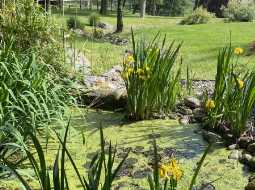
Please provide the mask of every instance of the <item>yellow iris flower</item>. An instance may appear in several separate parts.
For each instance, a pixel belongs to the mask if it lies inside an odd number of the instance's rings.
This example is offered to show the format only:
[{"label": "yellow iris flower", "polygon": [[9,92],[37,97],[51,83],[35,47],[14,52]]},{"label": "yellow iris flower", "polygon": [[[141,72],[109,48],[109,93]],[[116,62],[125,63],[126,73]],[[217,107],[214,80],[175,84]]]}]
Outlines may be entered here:
[{"label": "yellow iris flower", "polygon": [[238,87],[240,90],[244,87],[244,81],[243,81],[239,79],[237,79]]},{"label": "yellow iris flower", "polygon": [[243,54],[244,50],[242,48],[238,47],[234,49],[234,53],[237,55],[239,55]]},{"label": "yellow iris flower", "polygon": [[178,164],[176,159],[172,159],[169,163],[161,165],[160,168],[159,173],[161,178],[165,178],[169,179],[172,178],[177,181],[178,181],[182,178],[183,174],[183,173],[179,165]]},{"label": "yellow iris flower", "polygon": [[207,99],[205,106],[207,110],[210,110],[215,108],[215,104],[214,100],[209,99],[208,101]]},{"label": "yellow iris flower", "polygon": [[128,55],[125,60],[124,63],[127,64],[133,63],[135,61],[133,55]]}]

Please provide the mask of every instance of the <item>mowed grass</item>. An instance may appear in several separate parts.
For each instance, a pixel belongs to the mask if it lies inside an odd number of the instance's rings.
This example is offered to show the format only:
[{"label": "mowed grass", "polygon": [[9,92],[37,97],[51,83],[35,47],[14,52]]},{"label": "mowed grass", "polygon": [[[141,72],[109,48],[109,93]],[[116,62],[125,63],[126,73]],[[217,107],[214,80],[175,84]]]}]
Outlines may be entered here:
[{"label": "mowed grass", "polygon": [[[125,50],[131,50],[131,26],[134,30],[136,37],[144,37],[149,40],[154,38],[154,36],[160,31],[161,36],[166,35],[168,44],[175,40],[176,44],[182,42],[183,44],[180,56],[183,58],[184,65],[183,72],[183,79],[185,76],[185,65],[190,64],[196,79],[214,79],[216,68],[217,56],[219,49],[227,45],[231,42],[233,47],[241,47],[246,50],[246,54],[241,57],[240,60],[242,67],[249,69],[253,68],[255,64],[254,56],[252,55],[247,56],[251,44],[255,39],[254,22],[248,23],[226,23],[219,19],[215,19],[211,22],[207,24],[195,25],[179,25],[181,18],[163,17],[157,17],[147,16],[146,18],[142,19],[135,15],[125,13],[124,22],[124,32],[118,35],[121,37],[129,39],[130,43],[126,46],[122,46],[114,45],[108,42],[97,41],[95,40],[92,41],[85,38],[78,38],[76,44],[79,49],[86,49],[85,53],[90,61],[94,72],[97,74],[102,73],[113,66],[119,64],[121,64]],[[65,25],[67,18],[74,15],[75,12],[68,10],[64,17],[56,14],[54,15],[57,20],[64,25]],[[87,26],[89,12],[84,11],[77,13],[79,19]],[[101,17],[101,21],[115,25],[116,19],[114,14],[110,14],[109,16]]]}]

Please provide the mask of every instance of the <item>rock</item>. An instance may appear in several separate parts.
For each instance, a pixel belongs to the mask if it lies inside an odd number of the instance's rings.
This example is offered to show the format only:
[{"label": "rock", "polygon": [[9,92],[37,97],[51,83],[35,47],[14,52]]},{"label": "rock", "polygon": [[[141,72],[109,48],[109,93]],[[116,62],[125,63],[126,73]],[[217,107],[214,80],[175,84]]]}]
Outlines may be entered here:
[{"label": "rock", "polygon": [[153,113],[152,116],[153,119],[166,119],[166,115],[161,113]]},{"label": "rock", "polygon": [[240,137],[238,141],[238,144],[240,148],[242,148],[246,149],[250,142],[251,142],[251,138],[249,137]]},{"label": "rock", "polygon": [[251,153],[255,153],[255,143],[251,143],[253,144],[249,144],[247,148],[247,150]]},{"label": "rock", "polygon": [[237,150],[232,150],[229,156],[228,157],[229,159],[238,160],[239,158],[239,151]]},{"label": "rock", "polygon": [[178,119],[178,115],[174,113],[171,113],[167,115],[169,119],[173,119],[177,120]]},{"label": "rock", "polygon": [[228,150],[232,150],[236,149],[237,145],[235,144],[230,145],[228,146]]},{"label": "rock", "polygon": [[127,92],[125,88],[119,88],[115,90],[112,92],[112,94],[116,101],[120,100],[121,98],[126,99],[127,97]]},{"label": "rock", "polygon": [[184,116],[183,117],[179,119],[179,123],[183,125],[186,125],[190,123],[190,117],[186,115]]},{"label": "rock", "polygon": [[246,153],[242,154],[242,157],[240,158],[240,162],[246,164],[248,164],[252,158],[252,155]]},{"label": "rock", "polygon": [[249,182],[247,186],[245,186],[245,190],[255,190],[255,181],[250,181],[252,182]]},{"label": "rock", "polygon": [[255,171],[255,157],[253,157],[249,160],[248,165],[250,170]]},{"label": "rock", "polygon": [[105,30],[112,30],[113,28],[113,26],[108,23],[99,22],[97,25],[97,27],[98,27]]},{"label": "rock", "polygon": [[184,97],[184,102],[185,106],[189,107],[189,108],[193,109],[201,107],[201,103],[200,100],[194,97],[186,97],[185,99]]},{"label": "rock", "polygon": [[190,108],[185,107],[181,106],[183,107],[178,107],[178,110],[177,111],[182,114],[185,115],[192,115],[193,112],[192,111]]},{"label": "rock", "polygon": [[193,115],[193,118],[198,122],[202,122],[204,117],[206,116],[205,111],[204,113],[204,109],[200,108],[196,108],[192,111]]},{"label": "rock", "polygon": [[201,186],[199,189],[200,190],[215,190],[215,187],[210,183],[202,185]]},{"label": "rock", "polygon": [[202,135],[204,139],[205,140],[210,143],[213,143],[218,142],[222,140],[221,136],[212,132],[204,130],[203,129]]}]

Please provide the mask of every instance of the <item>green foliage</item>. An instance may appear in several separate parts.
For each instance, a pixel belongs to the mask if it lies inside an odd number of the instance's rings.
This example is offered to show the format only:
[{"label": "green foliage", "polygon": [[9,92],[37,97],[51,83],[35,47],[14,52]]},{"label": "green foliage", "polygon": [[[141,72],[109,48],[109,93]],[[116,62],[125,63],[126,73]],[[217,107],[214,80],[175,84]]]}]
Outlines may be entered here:
[{"label": "green foliage", "polygon": [[123,63],[124,69],[122,75],[125,81],[128,97],[128,113],[131,118],[138,120],[147,119],[151,117],[154,112],[161,113],[166,113],[173,109],[180,92],[181,61],[180,64],[176,64],[176,61],[181,45],[180,43],[175,49],[173,41],[169,46],[165,48],[165,37],[161,44],[157,42],[159,40],[157,35],[153,41],[147,45],[145,39],[140,39],[137,43],[134,38],[134,34],[132,34],[133,38],[133,55],[128,55]]},{"label": "green foliage", "polygon": [[225,17],[227,18],[227,21],[236,21],[245,22],[249,22],[253,21],[255,14],[254,12],[255,10],[254,4],[243,3],[238,0],[230,0],[227,6],[222,8],[224,16]]},{"label": "green foliage", "polygon": [[69,17],[71,18],[67,19],[67,25],[68,29],[74,29],[72,30],[77,29],[83,29],[84,26],[83,25],[79,19],[75,17]]},{"label": "green foliage", "polygon": [[200,7],[196,9],[195,9],[192,14],[184,18],[180,23],[181,24],[191,25],[196,24],[204,24],[209,22],[214,16],[214,14],[210,13],[205,9],[201,7]]},{"label": "green foliage", "polygon": [[[255,75],[254,71],[248,72],[242,76],[240,71],[237,70],[238,66],[238,60],[240,55],[234,55],[233,48],[229,47],[223,49],[219,52],[218,59],[216,79],[215,88],[213,96],[212,101],[214,101],[214,106],[211,108],[207,105],[208,117],[207,122],[211,124],[212,127],[218,127],[219,123],[224,123],[225,126],[229,128],[236,137],[240,136],[246,129],[246,124],[252,112],[255,101],[255,91],[254,87],[255,83]],[[235,53],[237,53],[235,49]]]},{"label": "green foliage", "polygon": [[[129,152],[128,152],[117,166],[115,166],[115,161],[116,157],[117,147],[112,147],[111,143],[106,153],[105,141],[102,128],[100,128],[100,132],[101,152],[95,155],[92,159],[86,179],[83,175],[81,175],[75,162],[73,159],[71,154],[67,148],[67,139],[69,130],[70,118],[68,124],[65,130],[63,138],[56,132],[55,132],[60,145],[55,160],[52,173],[53,178],[49,178],[51,171],[48,166],[43,148],[39,140],[34,133],[29,133],[30,138],[33,146],[35,147],[36,153],[32,153],[27,146],[24,145],[21,149],[25,151],[30,164],[31,164],[34,171],[37,179],[42,190],[49,190],[53,189],[62,190],[69,189],[69,184],[67,175],[66,163],[68,160],[75,171],[77,176],[77,180],[82,189],[87,190],[97,190],[101,188],[103,190],[108,190],[112,189],[112,184],[115,179],[118,172],[128,156]],[[15,174],[19,181],[22,183],[26,190],[33,190],[23,177],[17,170],[17,165],[14,165],[6,159],[4,154],[0,154],[0,160],[3,164],[0,167],[8,170]],[[104,179],[102,176],[104,172]]]},{"label": "green foliage", "polygon": [[171,16],[184,16],[184,14],[186,10],[190,4],[189,0],[172,0],[164,2],[167,4],[165,5],[168,5],[170,9],[170,11],[169,11]]},{"label": "green foliage", "polygon": [[[54,22],[45,13],[41,6],[37,6],[33,0],[22,0],[16,1],[14,0],[6,1],[5,5],[0,11],[0,15],[1,41],[3,41],[7,44],[14,44],[9,47],[12,47],[14,52],[19,53],[34,52],[36,59],[41,62],[42,61],[50,65],[52,69],[48,72],[55,72],[54,75],[58,74],[60,75],[65,74],[65,68],[63,63],[64,57],[63,51],[64,53],[63,47],[61,43],[61,36],[59,32],[60,31]],[[1,47],[5,44],[1,44]]]},{"label": "green foliage", "polygon": [[97,26],[99,24],[100,20],[100,15],[96,13],[93,13],[89,15],[88,21],[90,26]]},{"label": "green foliage", "polygon": [[[35,130],[34,126],[40,127],[51,122],[58,114],[58,116],[62,115],[65,107],[65,103],[70,99],[66,97],[67,93],[65,88],[47,74],[47,72],[49,65],[36,62],[35,55],[33,54],[17,55],[11,50],[14,48],[6,45],[4,50],[3,48],[0,54],[0,78],[1,82],[0,87],[0,128],[4,128],[10,126],[15,126],[20,131],[21,131],[25,138],[28,131]],[[8,133],[3,136],[8,137]]]},{"label": "green foliage", "polygon": [[[178,188],[178,181],[173,178],[168,176],[172,174],[177,170],[179,169],[176,163],[172,163],[172,168],[174,168],[174,171],[167,171],[169,169],[165,168],[162,168],[162,164],[160,164],[157,147],[156,142],[156,140],[153,141],[154,152],[153,157],[154,155],[153,164],[153,178],[150,174],[148,177],[148,181],[149,187],[150,190],[163,190],[161,189],[168,190],[177,190]],[[205,150],[201,158],[197,164],[197,166],[192,177],[192,179],[188,188],[186,189],[192,190],[196,182],[196,179],[205,160],[205,159],[209,152],[212,146],[212,144],[209,144],[207,148]],[[162,173],[166,173],[166,176],[161,176]],[[164,170],[166,171],[162,171],[163,170]]]}]

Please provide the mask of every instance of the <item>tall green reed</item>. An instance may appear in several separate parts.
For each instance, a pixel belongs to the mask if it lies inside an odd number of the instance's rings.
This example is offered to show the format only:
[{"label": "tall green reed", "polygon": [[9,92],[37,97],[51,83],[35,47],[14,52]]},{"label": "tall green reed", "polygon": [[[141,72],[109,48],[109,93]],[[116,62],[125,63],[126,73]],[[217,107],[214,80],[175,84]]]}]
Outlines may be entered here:
[{"label": "tall green reed", "polygon": [[122,74],[125,81],[128,97],[128,113],[131,118],[137,120],[147,119],[151,117],[154,112],[167,113],[173,108],[180,93],[181,62],[178,64],[176,59],[180,50],[181,44],[174,48],[174,41],[168,47],[166,44],[166,36],[160,44],[158,35],[148,44],[144,38],[136,41],[132,30],[133,53],[127,56],[124,61],[124,70]]},{"label": "tall green reed", "polygon": [[[128,156],[129,151],[120,162],[120,163],[116,165],[116,146],[112,147],[111,142],[108,148],[106,146],[102,128],[100,128],[100,133],[101,151],[93,157],[88,170],[87,176],[83,176],[79,170],[71,154],[67,148],[67,141],[69,130],[70,118],[68,124],[65,129],[64,135],[62,136],[57,132],[55,131],[58,140],[60,145],[54,161],[53,170],[49,169],[48,164],[45,157],[45,153],[39,140],[37,136],[33,133],[29,133],[29,137],[32,144],[35,148],[36,153],[32,153],[29,148],[31,144],[26,146],[24,143],[21,147],[22,150],[25,150],[27,158],[34,172],[39,185],[40,189],[45,190],[51,190],[52,188],[56,190],[61,190],[70,189],[69,179],[68,181],[68,175],[66,167],[66,163],[70,161],[70,164],[74,170],[76,175],[78,184],[80,185],[81,189],[88,190],[96,190],[100,189],[104,190],[108,190],[112,189],[113,182],[116,178],[117,174]],[[5,158],[3,154],[0,154],[0,159],[3,164],[0,164],[1,167],[7,170],[12,172],[18,179],[25,188],[27,190],[32,190],[32,188],[22,175],[18,172],[17,168],[18,166],[10,162]],[[50,178],[51,174],[52,172],[52,178]]]},{"label": "tall green reed", "polygon": [[[208,113],[207,123],[212,127],[218,129],[219,125],[222,124],[229,128],[236,137],[240,136],[247,128],[246,125],[252,112],[255,101],[255,91],[254,87],[255,83],[255,72],[253,71],[243,72],[238,70],[239,66],[239,61],[240,53],[237,52],[238,48],[234,50],[231,46],[223,49],[219,52],[218,58],[217,69],[217,73],[215,79],[215,87],[213,96],[211,100],[207,100],[207,104],[206,108]],[[210,101],[213,106],[210,108]]]}]

